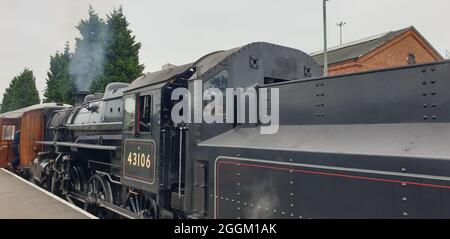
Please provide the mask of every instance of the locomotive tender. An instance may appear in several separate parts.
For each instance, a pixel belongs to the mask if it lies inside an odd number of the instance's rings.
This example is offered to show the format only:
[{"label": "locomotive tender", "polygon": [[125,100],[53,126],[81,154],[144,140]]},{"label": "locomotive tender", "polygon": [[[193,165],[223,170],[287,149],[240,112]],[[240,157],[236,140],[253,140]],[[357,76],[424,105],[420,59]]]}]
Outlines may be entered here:
[{"label": "locomotive tender", "polygon": [[[46,126],[52,133],[52,140],[38,141],[45,147],[34,162],[34,179],[38,184],[103,217],[118,215],[129,218],[410,218],[450,218],[450,148],[447,144],[450,134],[450,114],[448,110],[450,99],[450,62],[447,61],[331,77],[321,77],[321,67],[308,55],[298,50],[266,43],[253,43],[239,48],[211,53],[192,63],[144,75],[130,84],[116,83],[110,84],[103,95],[88,95],[83,103],[74,107],[54,111]],[[268,135],[260,134],[261,124],[239,123],[208,124],[204,123],[173,123],[170,113],[177,102],[170,99],[172,92],[178,88],[187,88],[192,94],[194,80],[201,80],[204,88],[279,88],[279,132]],[[270,95],[267,104],[271,103]]]}]

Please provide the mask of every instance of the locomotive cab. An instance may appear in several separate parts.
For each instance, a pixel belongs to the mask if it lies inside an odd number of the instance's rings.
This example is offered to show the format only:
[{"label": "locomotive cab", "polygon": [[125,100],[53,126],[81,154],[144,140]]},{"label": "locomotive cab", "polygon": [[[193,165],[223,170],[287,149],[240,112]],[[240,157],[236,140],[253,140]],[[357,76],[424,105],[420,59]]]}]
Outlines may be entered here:
[{"label": "locomotive cab", "polygon": [[[210,124],[191,122],[174,123],[171,115],[173,108],[185,98],[193,96],[197,94],[195,84],[199,84],[202,91],[212,88],[216,88],[223,91],[229,87],[249,87],[271,83],[305,78],[320,74],[320,67],[307,55],[297,50],[266,43],[254,43],[230,50],[213,52],[201,58],[196,62],[148,74],[137,79],[133,82],[124,94],[124,116],[122,146],[123,152],[121,183],[135,189],[140,190],[155,200],[159,210],[168,209],[174,212],[183,212],[185,217],[203,217],[207,216],[209,200],[208,195],[210,169],[205,156],[191,153],[198,152],[197,144],[207,139],[233,129],[237,124]],[[189,92],[174,100],[171,93],[180,88],[185,88]],[[181,108],[180,115],[187,112],[182,112],[186,110],[193,114],[196,106],[189,103],[188,108]],[[200,100],[202,111],[208,102]]]},{"label": "locomotive cab", "polygon": [[[181,198],[183,186],[183,178],[184,174],[181,170],[182,163],[180,151],[180,142],[184,134],[175,127],[170,119],[173,103],[170,98],[173,90],[179,87],[187,87],[186,79],[192,75],[193,71],[187,66],[183,66],[157,73],[149,74],[140,78],[137,82],[146,82],[141,86],[131,85],[124,95],[124,103],[123,138],[123,154],[121,183],[129,186],[144,193],[146,198],[150,198],[158,204],[160,213],[159,217],[164,217],[164,213],[169,217],[173,217],[172,213],[163,209],[172,208],[172,198]],[[168,81],[166,77],[173,80]]]}]

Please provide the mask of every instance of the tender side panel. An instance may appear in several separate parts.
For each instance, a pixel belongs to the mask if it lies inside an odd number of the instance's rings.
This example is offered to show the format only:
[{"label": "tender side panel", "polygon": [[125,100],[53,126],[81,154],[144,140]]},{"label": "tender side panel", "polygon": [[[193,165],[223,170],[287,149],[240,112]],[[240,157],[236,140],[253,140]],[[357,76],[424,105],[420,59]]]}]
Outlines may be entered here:
[{"label": "tender side panel", "polygon": [[215,202],[214,206],[216,218],[361,218],[444,218],[450,216],[450,183],[449,178],[410,174],[404,176],[394,172],[383,172],[365,171],[360,169],[340,168],[312,165],[238,158],[220,157],[215,162]]},{"label": "tender side panel", "polygon": [[450,81],[448,77],[450,73],[450,62],[440,62],[431,64],[407,67],[371,72],[317,79],[306,81],[289,82],[281,85],[270,85],[266,87],[279,88],[280,116],[280,124],[349,124],[353,123],[364,124],[381,123],[416,122],[433,123],[450,121],[450,115],[448,109],[448,92],[450,88]]}]

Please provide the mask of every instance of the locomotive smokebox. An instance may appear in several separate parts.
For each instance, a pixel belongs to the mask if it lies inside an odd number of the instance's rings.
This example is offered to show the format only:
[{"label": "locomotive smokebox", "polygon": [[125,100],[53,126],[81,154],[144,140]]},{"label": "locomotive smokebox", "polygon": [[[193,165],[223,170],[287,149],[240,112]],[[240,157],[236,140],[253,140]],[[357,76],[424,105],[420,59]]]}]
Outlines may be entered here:
[{"label": "locomotive smokebox", "polygon": [[90,92],[86,91],[76,91],[75,94],[75,106],[79,106],[83,104],[85,100],[86,96],[90,94]]}]

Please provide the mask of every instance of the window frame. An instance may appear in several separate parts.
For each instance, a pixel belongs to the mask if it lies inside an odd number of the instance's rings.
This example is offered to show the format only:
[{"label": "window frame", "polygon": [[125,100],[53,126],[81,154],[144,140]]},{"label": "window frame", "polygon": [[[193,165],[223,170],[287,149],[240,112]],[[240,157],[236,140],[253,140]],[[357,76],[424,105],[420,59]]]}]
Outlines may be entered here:
[{"label": "window frame", "polygon": [[[136,99],[135,95],[129,95],[124,97],[123,106],[123,125],[122,130],[125,132],[133,132],[135,131],[136,119]],[[126,123],[127,116],[126,116],[128,112],[127,104],[127,100],[133,100],[134,102],[134,106],[132,106],[133,109],[132,116],[130,119],[129,125],[126,129],[125,127],[127,126]]]},{"label": "window frame", "polygon": [[[135,135],[144,134],[151,134],[152,132],[152,124],[153,102],[153,95],[149,94],[145,94],[141,95],[142,94],[137,94],[135,95],[136,103],[136,110],[137,114],[135,114]],[[142,131],[141,128],[141,102],[141,98],[145,98],[148,97],[149,109],[148,113],[149,115],[149,127],[148,131]]]},{"label": "window frame", "polygon": [[[16,125],[8,124],[4,124],[6,125],[2,125],[1,131],[2,130],[1,136],[1,140],[4,141],[12,141],[14,140],[14,136],[16,131]],[[8,138],[4,137],[5,135],[6,128],[12,128],[11,135],[7,135],[12,137],[9,138],[8,136]]]}]

